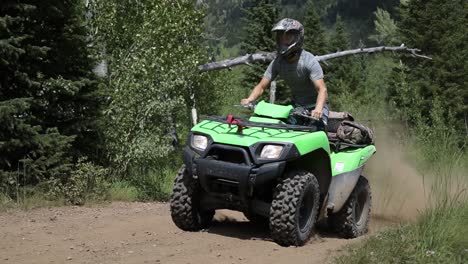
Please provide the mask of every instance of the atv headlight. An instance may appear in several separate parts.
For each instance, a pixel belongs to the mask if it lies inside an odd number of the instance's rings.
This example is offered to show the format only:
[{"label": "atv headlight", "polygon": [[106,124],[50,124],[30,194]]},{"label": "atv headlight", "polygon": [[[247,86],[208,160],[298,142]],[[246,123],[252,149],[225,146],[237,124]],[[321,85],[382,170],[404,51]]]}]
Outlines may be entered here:
[{"label": "atv headlight", "polygon": [[192,144],[191,142],[192,147],[203,151],[207,148],[208,143],[208,139],[206,136],[198,135],[194,135],[192,138]]},{"label": "atv headlight", "polygon": [[262,150],[260,155],[260,159],[276,159],[280,157],[283,149],[283,146],[277,145],[265,145]]}]

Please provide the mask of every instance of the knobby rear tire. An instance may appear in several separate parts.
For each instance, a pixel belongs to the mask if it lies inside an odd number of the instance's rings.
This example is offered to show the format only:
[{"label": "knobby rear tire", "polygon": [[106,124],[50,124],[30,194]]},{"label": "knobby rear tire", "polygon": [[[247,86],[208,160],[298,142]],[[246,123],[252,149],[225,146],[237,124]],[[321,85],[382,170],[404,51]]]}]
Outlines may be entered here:
[{"label": "knobby rear tire", "polygon": [[365,177],[361,176],[360,177],[353,191],[347,201],[339,211],[329,217],[329,224],[342,238],[355,238],[365,234],[368,232],[372,202],[371,190],[368,181]]}]

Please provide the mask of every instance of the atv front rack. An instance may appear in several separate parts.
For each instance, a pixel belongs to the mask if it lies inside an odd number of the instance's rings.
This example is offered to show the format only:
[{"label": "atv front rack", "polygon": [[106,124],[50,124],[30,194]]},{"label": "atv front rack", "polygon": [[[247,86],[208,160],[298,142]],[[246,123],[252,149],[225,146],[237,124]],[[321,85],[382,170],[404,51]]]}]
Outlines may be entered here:
[{"label": "atv front rack", "polygon": [[309,126],[294,125],[288,124],[277,124],[257,122],[248,121],[248,120],[236,117],[234,120],[241,121],[235,124],[234,124],[228,120],[228,117],[220,116],[205,116],[200,119],[205,120],[218,122],[227,124],[231,125],[235,125],[239,126],[240,123],[243,128],[255,127],[259,127],[263,129],[266,128],[279,129],[283,129],[287,131],[296,131],[311,132],[315,132],[319,131],[318,127],[313,125]]}]

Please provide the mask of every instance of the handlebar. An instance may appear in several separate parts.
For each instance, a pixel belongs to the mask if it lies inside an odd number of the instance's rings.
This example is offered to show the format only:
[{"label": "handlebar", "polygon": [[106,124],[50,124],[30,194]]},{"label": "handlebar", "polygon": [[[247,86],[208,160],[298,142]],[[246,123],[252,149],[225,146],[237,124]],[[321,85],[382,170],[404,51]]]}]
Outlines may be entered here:
[{"label": "handlebar", "polygon": [[316,121],[320,121],[323,119],[314,117],[313,116],[300,113],[294,113],[293,111],[292,115],[297,116],[298,116],[309,119]]},{"label": "handlebar", "polygon": [[322,118],[318,118],[311,116],[309,111],[305,109],[301,108],[295,108],[291,113],[291,115],[300,117],[310,119],[316,121],[322,121]]},{"label": "handlebar", "polygon": [[248,108],[250,110],[255,110],[256,104],[256,102],[254,101],[253,101],[249,102],[249,103],[245,105],[240,104],[236,104],[233,106],[237,107]]}]

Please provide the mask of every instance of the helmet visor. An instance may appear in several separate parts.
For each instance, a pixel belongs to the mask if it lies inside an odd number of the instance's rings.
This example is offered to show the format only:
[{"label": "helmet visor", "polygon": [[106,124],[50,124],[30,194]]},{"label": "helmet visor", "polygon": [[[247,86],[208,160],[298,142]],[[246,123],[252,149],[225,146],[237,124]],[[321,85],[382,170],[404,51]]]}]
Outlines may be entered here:
[{"label": "helmet visor", "polygon": [[276,40],[278,45],[283,46],[289,46],[296,42],[298,38],[298,33],[293,31],[276,31]]},{"label": "helmet visor", "polygon": [[276,44],[277,42],[278,52],[281,54],[285,54],[289,49],[293,47],[295,43],[299,40],[299,32],[295,31],[275,31],[276,37]]},{"label": "helmet visor", "polygon": [[295,42],[297,34],[292,33],[294,32],[288,31],[289,32],[281,31],[283,32],[278,32],[276,36],[276,40],[280,45],[289,46]]}]

